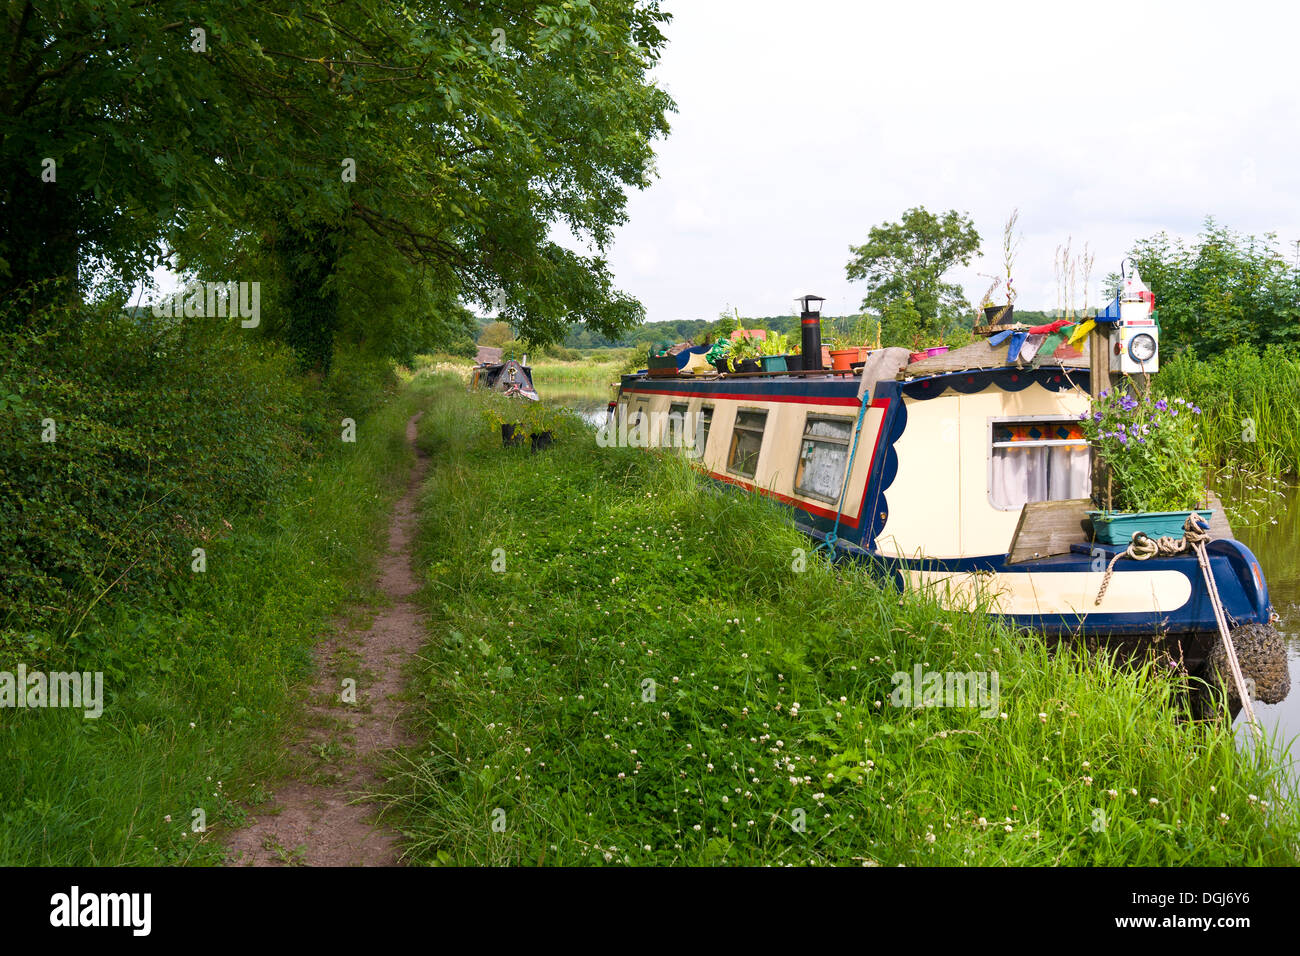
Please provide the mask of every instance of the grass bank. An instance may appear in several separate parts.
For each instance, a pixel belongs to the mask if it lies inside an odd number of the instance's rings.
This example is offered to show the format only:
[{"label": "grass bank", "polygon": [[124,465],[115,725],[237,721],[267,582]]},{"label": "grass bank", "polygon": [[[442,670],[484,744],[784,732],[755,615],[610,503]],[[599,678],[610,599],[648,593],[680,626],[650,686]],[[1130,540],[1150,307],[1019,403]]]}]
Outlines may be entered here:
[{"label": "grass bank", "polygon": [[534,385],[544,399],[548,392],[588,391],[605,395],[611,383],[617,382],[626,365],[626,361],[600,362],[595,361],[565,362],[545,359],[532,363]]},{"label": "grass bank", "polygon": [[1190,399],[1205,411],[1201,427],[1203,445],[1211,461],[1221,465],[1231,464],[1275,477],[1300,476],[1300,355],[1273,346],[1262,351],[1241,345],[1204,361],[1185,351],[1164,362],[1153,380],[1157,393]]},{"label": "grass bank", "polygon": [[[139,592],[97,607],[76,626],[50,630],[59,636],[54,649],[33,649],[33,656],[65,669],[103,671],[104,705],[98,720],[69,709],[0,711],[0,865],[206,864],[221,859],[213,828],[242,822],[241,803],[265,800],[258,781],[281,770],[283,734],[295,717],[296,688],[310,677],[314,640],[343,606],[370,597],[370,576],[392,499],[400,491],[413,455],[404,439],[405,421],[428,395],[410,388],[377,411],[358,418],[355,444],[342,442],[336,427],[314,442],[315,453],[291,476],[277,482],[261,513],[233,514],[205,539],[206,572],[172,576],[161,591]],[[9,669],[27,659],[11,648],[0,668]],[[207,833],[194,832],[195,822],[206,822]]]},{"label": "grass bank", "polygon": [[[861,569],[828,567],[803,551],[809,545],[763,500],[709,491],[682,463],[637,450],[600,448],[575,422],[545,454],[504,448],[475,412],[486,401],[445,380],[419,432],[433,456],[418,546],[435,631],[415,677],[421,742],[391,779],[387,795],[414,862],[436,864],[1191,864],[1295,863],[1300,824],[1296,809],[1273,799],[1277,769],[1235,750],[1229,730],[1180,722],[1175,682],[1161,664],[1127,669],[1069,650],[1050,656],[1041,643],[987,618],[953,613],[878,586]],[[999,675],[999,700],[988,718],[974,707],[895,707],[893,674],[926,671]]]}]

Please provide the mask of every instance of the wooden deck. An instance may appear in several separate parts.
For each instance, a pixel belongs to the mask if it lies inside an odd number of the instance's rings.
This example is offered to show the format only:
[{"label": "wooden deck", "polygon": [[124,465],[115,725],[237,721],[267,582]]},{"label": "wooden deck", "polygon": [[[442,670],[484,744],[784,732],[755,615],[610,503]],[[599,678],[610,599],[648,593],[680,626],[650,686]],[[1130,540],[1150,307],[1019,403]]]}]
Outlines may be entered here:
[{"label": "wooden deck", "polygon": [[[1091,524],[1086,512],[1092,508],[1090,498],[1029,503],[1023,507],[1020,520],[1010,545],[1007,563],[1012,564],[1069,552],[1073,544],[1086,544],[1091,541]],[[1234,536],[1220,500],[1214,493],[1210,492],[1208,498],[1209,507],[1214,510],[1209,531],[1213,539],[1232,539]]]}]

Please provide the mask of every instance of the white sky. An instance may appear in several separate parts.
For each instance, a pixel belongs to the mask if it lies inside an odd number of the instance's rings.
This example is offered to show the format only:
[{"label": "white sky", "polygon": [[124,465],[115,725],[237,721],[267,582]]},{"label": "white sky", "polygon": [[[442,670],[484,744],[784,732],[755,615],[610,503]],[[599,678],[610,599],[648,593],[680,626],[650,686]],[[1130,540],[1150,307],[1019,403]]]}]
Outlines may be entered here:
[{"label": "white sky", "polygon": [[1161,231],[1193,237],[1206,213],[1242,233],[1276,231],[1284,243],[1300,238],[1300,56],[1300,5],[1288,2],[1004,2],[853,2],[849,0],[665,0],[674,17],[657,77],[678,102],[671,135],[658,143],[660,180],[629,200],[630,223],[619,231],[610,259],[619,286],[645,303],[649,321],[713,317],[730,304],[744,315],[789,314],[796,293],[827,296],[826,314],[855,312],[867,288],[844,278],[849,244],[861,244],[874,224],[896,220],[911,206],[970,213],[981,235],[986,258],[952,274],[975,300],[988,284],[975,273],[1000,271],[1001,225],[1017,206],[1024,240],[1015,276],[1022,308],[1054,308],[1054,249],[1072,235],[1076,251],[1086,239],[1097,254],[1090,303],[1134,240]]}]

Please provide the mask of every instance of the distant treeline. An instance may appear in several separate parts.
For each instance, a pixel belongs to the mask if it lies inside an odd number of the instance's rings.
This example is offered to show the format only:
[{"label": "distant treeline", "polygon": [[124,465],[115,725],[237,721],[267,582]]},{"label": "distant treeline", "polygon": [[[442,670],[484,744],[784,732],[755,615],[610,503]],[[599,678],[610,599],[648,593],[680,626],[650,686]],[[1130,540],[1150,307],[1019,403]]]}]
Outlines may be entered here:
[{"label": "distant treeline", "polygon": [[[582,325],[574,328],[563,342],[567,348],[577,349],[645,347],[663,341],[680,342],[690,340],[698,343],[706,336],[714,333],[719,324],[719,319],[682,319],[666,321],[647,322],[630,330],[619,338],[612,340],[591,331]],[[800,331],[799,317],[788,315],[777,316],[751,317],[741,316],[740,320],[744,327],[765,329],[798,338]],[[1015,314],[1018,320],[1044,324],[1052,320],[1048,311],[1034,310],[1024,311],[1017,309]],[[864,316],[857,315],[823,318],[826,326],[839,325],[848,326],[859,322]],[[485,328],[492,319],[480,319],[480,325]]]}]

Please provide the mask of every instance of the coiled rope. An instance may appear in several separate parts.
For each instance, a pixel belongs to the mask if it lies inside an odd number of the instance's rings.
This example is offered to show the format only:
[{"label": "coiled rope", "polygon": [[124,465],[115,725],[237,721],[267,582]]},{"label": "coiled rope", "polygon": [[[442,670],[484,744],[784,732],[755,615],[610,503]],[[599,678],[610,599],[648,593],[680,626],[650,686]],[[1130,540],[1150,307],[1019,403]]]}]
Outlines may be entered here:
[{"label": "coiled rope", "polygon": [[1159,556],[1172,556],[1184,553],[1190,549],[1195,553],[1206,585],[1236,690],[1247,719],[1258,737],[1262,736],[1262,730],[1255,716],[1234,646],[1229,635],[1224,608],[1211,569],[1206,546],[1211,539],[1208,521],[1197,512],[1191,512],[1184,525],[1184,536],[1180,538],[1163,536],[1155,540],[1142,532],[1135,532],[1127,549],[1114,555],[1107,567],[1104,579],[1094,603],[1100,605],[1110,583],[1116,562],[1125,557],[1140,561]]}]

